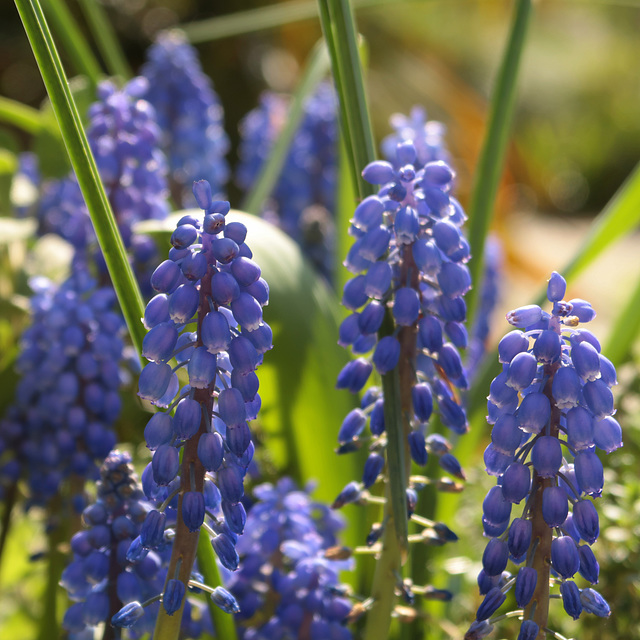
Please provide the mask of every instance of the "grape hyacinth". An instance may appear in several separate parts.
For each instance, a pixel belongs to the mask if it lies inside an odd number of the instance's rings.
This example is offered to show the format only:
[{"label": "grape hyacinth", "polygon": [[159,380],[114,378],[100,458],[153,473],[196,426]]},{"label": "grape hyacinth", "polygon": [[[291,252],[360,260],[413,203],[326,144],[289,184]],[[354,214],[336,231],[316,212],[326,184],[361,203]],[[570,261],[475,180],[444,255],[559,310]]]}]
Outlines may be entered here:
[{"label": "grape hyacinth", "polygon": [[[268,288],[245,240],[248,229],[239,222],[228,222],[225,217],[229,210],[229,202],[212,200],[210,184],[204,180],[194,183],[194,196],[205,213],[203,220],[191,215],[183,216],[172,235],[169,257],[157,267],[150,281],[157,294],[146,306],[144,322],[149,331],[143,342],[143,356],[150,361],[140,375],[138,396],[165,410],[154,414],[145,428],[145,439],[154,456],[142,479],[149,497],[167,485],[179,498],[174,547],[169,571],[186,588],[194,560],[198,533],[208,515],[212,516],[212,525],[205,525],[219,560],[229,570],[237,569],[238,557],[235,544],[244,527],[246,515],[241,499],[244,493],[243,479],[255,451],[247,421],[255,419],[260,406],[256,369],[271,346],[272,331],[262,318],[262,307],[268,303]],[[152,510],[143,526],[143,546],[153,547],[163,539],[164,520],[159,512]],[[179,610],[182,599],[178,590],[169,607],[165,588],[164,607],[169,616]],[[185,366],[189,383],[180,390],[176,370]],[[174,357],[178,364],[174,369],[169,363]]]},{"label": "grape hyacinth", "polygon": [[414,162],[414,168],[420,169],[430,162],[436,162],[441,161],[451,165],[451,158],[446,146],[445,138],[446,128],[441,122],[427,119],[426,111],[420,106],[414,106],[409,116],[398,113],[392,115],[389,122],[394,131],[383,140],[381,146],[384,157],[393,164],[396,162],[396,151],[398,144],[408,141],[412,141],[416,150],[416,158]]},{"label": "grape hyacinth", "polygon": [[299,491],[290,478],[282,478],[276,485],[264,484],[254,488],[253,493],[258,500],[249,510],[244,534],[239,538],[237,547],[241,560],[240,570],[228,576],[227,587],[235,597],[239,610],[235,618],[239,623],[240,638],[247,640],[266,640],[271,638],[306,637],[314,639],[334,638],[338,640],[349,640],[353,635],[344,625],[352,607],[350,601],[342,595],[342,588],[338,580],[338,572],[350,566],[349,561],[331,560],[331,550],[337,543],[336,533],[343,527],[343,522],[325,505],[310,499],[310,487]]},{"label": "grape hyacinth", "polygon": [[229,141],[223,127],[223,109],[210,80],[202,71],[197,52],[188,42],[183,33],[177,30],[159,33],[155,43],[148,49],[146,62],[140,72],[149,81],[144,97],[155,109],[157,123],[162,133],[161,145],[168,158],[174,198],[178,204],[185,207],[195,205],[191,190],[191,183],[205,173],[209,175],[213,194],[222,194],[230,172],[225,157],[229,147]]},{"label": "grape hyacinth", "polygon": [[[358,357],[347,364],[339,374],[337,386],[357,393],[364,389],[374,369],[382,378],[382,388],[370,386],[362,397],[361,406],[347,414],[338,434],[339,453],[350,452],[367,443],[370,452],[360,482],[350,482],[335,500],[335,507],[370,497],[367,490],[379,479],[387,479],[386,520],[372,531],[368,541],[372,545],[401,519],[409,516],[425,528],[420,540],[437,544],[456,539],[446,526],[413,516],[417,490],[432,480],[422,477],[415,481],[408,478],[411,458],[418,466],[425,466],[429,455],[434,455],[443,470],[455,478],[465,478],[462,469],[450,451],[451,446],[444,436],[429,432],[429,420],[435,408],[443,424],[455,434],[464,434],[469,428],[458,390],[468,386],[458,350],[466,346],[467,336],[464,325],[466,309],[463,297],[472,284],[466,264],[470,248],[460,229],[466,218],[460,204],[449,194],[455,173],[444,162],[436,160],[416,170],[416,148],[410,140],[397,145],[395,163],[380,161],[369,164],[363,171],[364,180],[381,186],[378,195],[365,198],[356,208],[350,233],[356,238],[344,263],[354,276],[344,287],[342,302],[352,313],[341,323],[339,344],[350,349]],[[394,401],[400,404],[402,434],[388,433],[389,415],[394,416]],[[393,482],[407,498],[402,504],[389,505]],[[437,484],[441,490],[459,490],[454,481],[440,479]],[[404,468],[396,468],[400,446],[404,451]],[[383,579],[393,584],[392,574]]]},{"label": "grape hyacinth", "polygon": [[[73,603],[64,615],[63,626],[69,633],[70,640],[82,640],[93,636],[97,624],[106,623],[103,639],[120,637],[112,626],[129,628],[129,637],[138,637],[153,631],[159,603],[156,595],[162,591],[166,576],[170,543],[163,550],[129,554],[133,542],[139,534],[146,515],[154,505],[147,502],[131,463],[130,454],[114,450],[106,458],[100,471],[95,502],[84,509],[83,518],[86,528],[75,534],[71,540],[73,559],[63,573],[61,582]],[[206,620],[198,620],[190,615],[191,605],[187,614],[182,619],[181,637],[197,638],[202,633]]]},{"label": "grape hyacinth", "polygon": [[[304,117],[293,139],[278,182],[263,215],[279,226],[301,246],[305,254],[326,277],[332,276],[335,235],[334,220],[335,196],[337,177],[337,98],[330,83],[321,83],[316,91],[306,102]],[[258,107],[245,116],[241,124],[240,164],[237,173],[238,184],[247,191],[252,187],[287,118],[289,102],[284,96],[272,93],[263,93]]]},{"label": "grape hyacinth", "polygon": [[[576,620],[584,610],[605,617],[611,612],[605,600],[591,588],[579,589],[573,579],[577,573],[593,585],[598,582],[599,566],[590,547],[599,537],[599,520],[592,498],[600,498],[603,488],[603,466],[597,451],[609,453],[622,446],[621,427],[614,418],[614,402],[611,387],[617,383],[614,366],[600,351],[600,343],[590,331],[577,327],[595,318],[595,312],[589,303],[580,299],[564,300],[566,281],[555,271],[548,282],[547,297],[553,306],[550,314],[534,304],[507,313],[507,321],[518,329],[507,334],[499,343],[499,357],[504,369],[492,382],[488,399],[488,421],[493,424],[492,441],[485,452],[486,471],[497,478],[497,485],[490,490],[483,503],[483,524],[485,535],[490,538],[483,556],[483,568],[478,580],[484,599],[478,610],[477,622],[490,619],[504,601],[506,590],[515,585],[516,604],[523,610],[520,637],[543,638],[547,621],[551,586],[558,585],[565,611]],[[518,567],[515,579],[501,585],[501,577],[509,559]],[[521,516],[511,519],[512,505],[525,501]]]},{"label": "grape hyacinth", "polygon": [[[142,98],[148,89],[147,79],[136,77],[120,91],[108,80],[98,86],[98,100],[89,109],[87,135],[102,180],[125,246],[130,252],[134,270],[145,294],[150,294],[147,284],[154,265],[157,261],[157,252],[153,240],[149,237],[133,233],[133,224],[143,220],[166,218],[168,211],[167,162],[160,148],[160,132],[153,107]],[[65,178],[46,182],[43,186],[42,197],[37,210],[40,234],[55,233],[71,243],[76,252],[75,262],[79,262],[78,269],[84,269],[96,261],[104,277],[107,273],[102,256],[94,253],[95,234],[75,173]]]},{"label": "grape hyacinth", "polygon": [[125,323],[114,309],[115,295],[111,288],[95,288],[95,282],[86,273],[76,272],[58,288],[45,278],[33,278],[32,323],[22,336],[16,370],[20,376],[13,404],[0,424],[0,450],[5,450],[9,458],[3,465],[0,475],[9,481],[25,474],[29,487],[29,503],[46,507],[58,492],[63,481],[71,481],[74,499],[81,500],[83,479],[95,479],[99,466],[115,444],[113,424],[120,413],[121,403],[118,391],[121,383],[120,367],[123,349],[122,335]]}]

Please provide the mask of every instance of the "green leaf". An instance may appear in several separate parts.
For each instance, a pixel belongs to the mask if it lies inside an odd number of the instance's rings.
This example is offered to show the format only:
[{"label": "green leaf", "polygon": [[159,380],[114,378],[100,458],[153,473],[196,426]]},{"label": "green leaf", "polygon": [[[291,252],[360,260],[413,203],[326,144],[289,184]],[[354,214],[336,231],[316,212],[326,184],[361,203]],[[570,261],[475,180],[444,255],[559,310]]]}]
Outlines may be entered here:
[{"label": "green leaf", "polygon": [[42,76],[70,158],[91,217],[96,234],[135,349],[140,354],[145,331],[140,320],[144,311],[141,294],[130,266],[124,246],[85,134],[75,101],[71,92],[55,46],[38,0],[15,0]]},{"label": "green leaf", "polygon": [[95,0],[80,0],[79,3],[104,61],[110,74],[128,80],[132,75],[131,69],[106,12],[103,7],[102,3]]},{"label": "green leaf", "polygon": [[508,42],[503,55],[495,87],[492,93],[488,126],[473,184],[469,209],[469,225],[467,233],[472,258],[469,263],[469,269],[474,286],[466,297],[469,321],[472,324],[478,304],[483,268],[483,254],[485,241],[493,215],[498,186],[503,169],[515,104],[518,74],[531,14],[531,0],[517,0]]},{"label": "green leaf", "polygon": [[265,202],[272,192],[279,178],[288,154],[291,143],[303,117],[307,98],[313,94],[320,82],[329,70],[329,60],[326,48],[321,41],[315,46],[288,111],[286,122],[270,152],[268,160],[261,167],[260,172],[251,190],[247,195],[242,207],[247,213],[258,214],[263,208]]},{"label": "green leaf", "polygon": [[364,87],[363,73],[361,65],[354,20],[348,0],[319,0],[320,17],[324,36],[331,58],[333,74],[340,101],[341,128],[343,132],[353,181],[361,199],[376,192],[375,187],[364,181],[360,174],[366,165],[376,159],[375,147]]},{"label": "green leaf", "polygon": [[[197,554],[198,568],[204,579],[206,585],[214,588],[223,584],[217,564],[215,555],[209,537],[205,531],[201,529],[198,541],[198,547]],[[237,640],[237,635],[234,620],[234,616],[224,612],[218,606],[214,604],[210,597],[207,597],[207,604],[213,623],[216,633],[216,638],[223,638],[226,640]]]},{"label": "green leaf", "polygon": [[[289,2],[281,2],[258,8],[185,24],[180,26],[192,43],[206,42],[281,26],[293,23],[316,18],[318,13],[316,1],[295,1]],[[397,3],[399,0],[354,0],[352,4],[355,8]]]},{"label": "green leaf", "polygon": [[44,0],[43,4],[47,15],[54,26],[58,38],[63,41],[65,50],[73,65],[76,72],[87,76],[94,89],[97,84],[102,73],[100,65],[76,21],[63,0]]},{"label": "green leaf", "polygon": [[0,148],[0,215],[12,215],[11,197],[10,198],[13,175],[17,168],[18,162],[16,155],[4,148]]},{"label": "green leaf", "polygon": [[[72,167],[55,113],[50,100],[46,99],[43,103],[41,109],[41,126],[35,137],[33,148],[38,157],[38,166],[43,177],[50,178],[66,178]],[[89,106],[96,101],[95,89],[84,76],[78,76],[69,80],[69,89],[74,100],[82,122],[85,125]]]},{"label": "green leaf", "polygon": [[611,328],[610,327],[609,338],[602,352],[616,367],[629,360],[632,355],[632,347],[637,340],[640,333],[640,277],[635,287]]},{"label": "green leaf", "polygon": [[42,126],[41,115],[39,111],[29,106],[2,96],[0,96],[0,121],[10,124],[30,134],[34,134],[38,132]]},{"label": "green leaf", "polygon": [[[574,256],[560,272],[568,282],[572,281],[591,264],[608,247],[614,242],[635,229],[640,222],[640,165],[639,163],[600,214],[595,218],[585,239]],[[545,292],[542,299],[546,299],[546,283]]]}]

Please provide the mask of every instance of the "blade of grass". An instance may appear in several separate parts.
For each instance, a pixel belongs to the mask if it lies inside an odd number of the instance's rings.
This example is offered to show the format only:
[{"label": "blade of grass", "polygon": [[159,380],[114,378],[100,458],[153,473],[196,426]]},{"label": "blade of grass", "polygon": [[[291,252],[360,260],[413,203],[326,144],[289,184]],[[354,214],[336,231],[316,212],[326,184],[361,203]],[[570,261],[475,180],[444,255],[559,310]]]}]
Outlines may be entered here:
[{"label": "blade of grass", "polygon": [[86,20],[108,70],[111,75],[119,76],[123,79],[128,81],[132,76],[132,72],[109,19],[101,3],[95,0],[79,0],[80,7],[83,11]]},{"label": "blade of grass", "polygon": [[144,312],[142,298],[106,195],[72,95],[53,40],[38,0],[15,0],[19,12],[46,87],[74,169],[92,220],[98,240],[101,248],[136,352],[140,353],[145,330],[140,320]]},{"label": "blade of grass", "polygon": [[332,59],[332,68],[340,98],[342,130],[351,141],[347,148],[354,177],[354,183],[361,199],[376,192],[375,187],[364,181],[360,173],[367,164],[375,160],[375,149],[368,108],[365,96],[363,75],[353,15],[348,0],[319,0],[323,33]]},{"label": "blade of grass", "polygon": [[[334,268],[334,288],[338,296],[351,275],[343,265],[343,261],[353,241],[352,237],[349,233],[350,221],[357,203],[357,198],[353,181],[351,177],[346,148],[345,136],[341,134],[339,144],[338,177],[337,192],[335,209],[336,241]],[[343,316],[347,315],[343,307]]]},{"label": "blade of grass", "polygon": [[39,132],[42,127],[42,121],[41,112],[33,108],[16,101],[0,96],[0,121],[14,126],[30,134],[35,134]]},{"label": "blade of grass", "polygon": [[[198,568],[204,579],[206,585],[214,588],[218,586],[223,586],[222,580],[216,562],[215,555],[209,537],[205,532],[201,530],[198,541],[198,548],[197,552]],[[212,599],[208,596],[207,604],[214,626],[217,638],[223,638],[226,640],[237,640],[237,635],[233,615],[226,613],[213,603]]]},{"label": "blade of grass", "polygon": [[637,339],[640,332],[640,277],[635,288],[632,292],[626,304],[622,309],[610,330],[609,337],[602,353],[617,367],[625,362],[631,357],[632,346]]},{"label": "blade of grass", "polygon": [[321,80],[325,77],[329,70],[329,57],[324,43],[319,42],[314,48],[294,96],[287,117],[287,121],[270,152],[268,161],[264,162],[254,185],[248,194],[242,206],[242,210],[252,214],[258,214],[262,209],[266,200],[272,192],[278,180],[290,148],[291,142],[304,115],[304,110],[307,98],[313,94]]},{"label": "blade of grass", "polygon": [[99,62],[84,37],[80,28],[63,0],[44,0],[44,5],[47,15],[51,20],[58,36],[64,43],[65,50],[77,73],[86,75],[94,88],[97,84],[102,73]]},{"label": "blade of grass", "polygon": [[[572,281],[581,273],[611,244],[636,228],[640,222],[640,164],[638,164],[632,173],[625,181],[599,215],[595,218],[585,239],[578,251],[561,272],[568,282]],[[546,299],[546,285],[541,295],[541,300]]]},{"label": "blade of grass", "polygon": [[[383,519],[386,525],[382,543],[382,550],[377,560],[371,593],[374,604],[366,616],[365,640],[381,640],[387,638],[393,609],[395,604],[395,588],[396,578],[406,557],[408,529],[406,502],[407,473],[406,442],[403,422],[399,367],[381,377],[384,397],[384,416],[387,435],[387,473],[389,481]],[[375,159],[375,149],[367,104],[354,20],[348,0],[318,0],[323,33],[332,59],[332,68],[340,100],[341,125],[354,187],[361,199],[376,192],[375,188],[362,179],[360,172],[367,164]],[[387,312],[380,335],[391,335],[394,325],[390,312]]]},{"label": "blade of grass", "polygon": [[489,119],[486,135],[481,152],[470,199],[468,235],[472,259],[468,263],[474,288],[466,295],[469,322],[472,323],[478,303],[483,266],[483,251],[485,241],[493,214],[497,191],[504,164],[515,103],[518,73],[531,13],[531,0],[517,0],[508,42],[503,55],[494,90],[491,99]]},{"label": "blade of grass", "polygon": [[[316,0],[305,2],[298,1],[278,3],[267,6],[186,24],[179,26],[186,34],[191,43],[201,43],[253,32],[316,18],[319,13]],[[393,3],[399,0],[354,0],[352,4],[357,8]]]}]

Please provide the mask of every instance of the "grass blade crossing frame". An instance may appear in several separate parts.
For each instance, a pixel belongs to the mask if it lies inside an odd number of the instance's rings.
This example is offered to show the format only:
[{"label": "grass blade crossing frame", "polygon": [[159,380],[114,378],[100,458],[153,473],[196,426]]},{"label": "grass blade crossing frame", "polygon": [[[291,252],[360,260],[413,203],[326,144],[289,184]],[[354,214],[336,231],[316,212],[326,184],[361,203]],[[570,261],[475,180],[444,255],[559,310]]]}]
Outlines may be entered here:
[{"label": "grass blade crossing frame", "polygon": [[102,183],[72,95],[54,43],[38,0],[15,0],[56,116],[74,169],[86,203],[133,343],[137,353],[141,353],[142,341],[145,331],[140,319],[144,312],[141,294],[130,266],[120,234]]}]

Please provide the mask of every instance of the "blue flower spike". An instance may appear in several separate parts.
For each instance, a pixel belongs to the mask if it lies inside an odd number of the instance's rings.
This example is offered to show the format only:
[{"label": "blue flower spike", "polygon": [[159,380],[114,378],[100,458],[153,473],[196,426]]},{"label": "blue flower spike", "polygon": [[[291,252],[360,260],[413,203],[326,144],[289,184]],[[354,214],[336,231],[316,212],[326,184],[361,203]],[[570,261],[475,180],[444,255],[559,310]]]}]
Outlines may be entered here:
[{"label": "blue flower spike", "polygon": [[[167,615],[180,615],[192,568],[182,558],[195,556],[196,534],[208,520],[213,535],[212,545],[223,566],[233,572],[239,564],[235,544],[245,525],[246,513],[240,501],[244,494],[243,482],[254,451],[248,421],[254,419],[259,405],[257,369],[265,352],[271,348],[271,330],[262,317],[262,307],[268,302],[267,287],[246,243],[247,229],[242,223],[228,220],[229,203],[213,200],[211,184],[199,180],[193,187],[194,197],[204,211],[203,219],[189,214],[182,218],[173,234],[169,258],[158,266],[151,280],[159,294],[148,303],[145,318],[166,306],[170,314],[148,332],[146,356],[155,358],[144,369],[140,378],[140,395],[161,410],[152,416],[145,430],[148,446],[153,455],[145,490],[150,499],[162,496],[169,508],[176,510],[176,520],[168,533],[157,511],[150,511],[143,526],[141,538],[143,547],[153,549],[167,538],[174,539],[169,571],[172,576],[163,593],[163,608]],[[188,384],[180,390],[175,382],[176,369],[186,368]],[[178,367],[172,369],[169,363],[176,356]]]},{"label": "blue flower spike", "polygon": [[[361,482],[351,481],[340,493],[332,505],[335,509],[351,503],[366,504],[370,498],[369,489],[379,482],[388,486],[385,519],[395,512],[394,526],[376,528],[381,533],[383,550],[390,536],[395,536],[404,554],[409,543],[401,520],[409,518],[419,521],[419,514],[413,514],[422,485],[407,478],[410,460],[423,467],[431,455],[445,473],[464,480],[465,474],[446,439],[440,448],[432,437],[429,422],[432,415],[438,415],[442,423],[455,434],[463,434],[469,429],[460,394],[469,384],[458,348],[467,344],[464,294],[472,287],[466,263],[469,259],[468,243],[460,229],[466,218],[451,193],[456,175],[446,163],[436,126],[431,137],[420,127],[410,139],[406,128],[398,131],[393,149],[385,147],[388,159],[372,162],[361,172],[364,180],[379,187],[378,194],[366,198],[356,207],[348,233],[355,239],[343,265],[352,273],[343,290],[342,304],[351,311],[340,327],[339,342],[356,356],[339,374],[337,386],[357,393],[364,390],[361,406],[346,417],[338,433],[339,453],[355,452],[364,442],[370,449]],[[436,529],[441,523],[428,524],[423,537],[435,545],[450,541]],[[370,625],[387,624],[374,608],[367,620]],[[444,477],[437,484],[443,491],[459,485]],[[525,368],[513,378],[522,386],[531,370]],[[394,600],[391,581],[383,587],[388,603]],[[397,448],[407,451],[406,465],[398,465]],[[403,417],[393,420],[393,433],[389,433],[388,415]]]},{"label": "blue flower spike", "polygon": [[[550,313],[533,304],[507,313],[507,322],[521,330],[509,333],[500,342],[499,353],[503,371],[492,383],[489,399],[489,422],[493,424],[492,441],[484,455],[488,472],[497,477],[497,486],[491,489],[485,500],[483,523],[485,533],[490,539],[483,559],[484,573],[503,571],[502,545],[506,542],[511,560],[516,566],[515,592],[517,604],[524,612],[518,638],[535,638],[547,625],[551,587],[558,584],[565,612],[576,620],[583,611],[607,618],[611,608],[593,588],[579,589],[573,581],[577,573],[593,585],[599,581],[599,566],[591,548],[599,536],[598,516],[592,499],[602,495],[604,481],[603,467],[596,449],[608,453],[622,446],[621,428],[612,416],[615,411],[611,389],[616,382],[615,370],[600,352],[600,345],[594,335],[577,326],[594,318],[595,313],[588,302],[581,300],[564,301],[566,281],[555,271],[549,280],[547,294],[552,309]],[[481,605],[476,623],[498,611],[496,594],[490,603]],[[511,504],[525,504],[521,517],[510,520]],[[511,399],[508,387],[518,391],[518,395]]]},{"label": "blue flower spike", "polygon": [[[71,540],[72,560],[62,573],[61,584],[74,602],[64,615],[63,628],[70,633],[70,638],[93,637],[99,624],[132,630],[132,637],[152,632],[159,607],[159,601],[166,579],[171,543],[163,534],[167,520],[173,527],[175,520],[175,510],[169,508],[168,513],[158,511],[168,494],[167,489],[161,490],[152,501],[146,496],[133,469],[131,457],[128,453],[112,450],[100,468],[100,478],[97,483],[96,501],[83,509],[82,518],[85,529],[75,534]],[[196,637],[199,623],[191,618],[190,612],[182,619],[181,634],[185,637]]]}]

